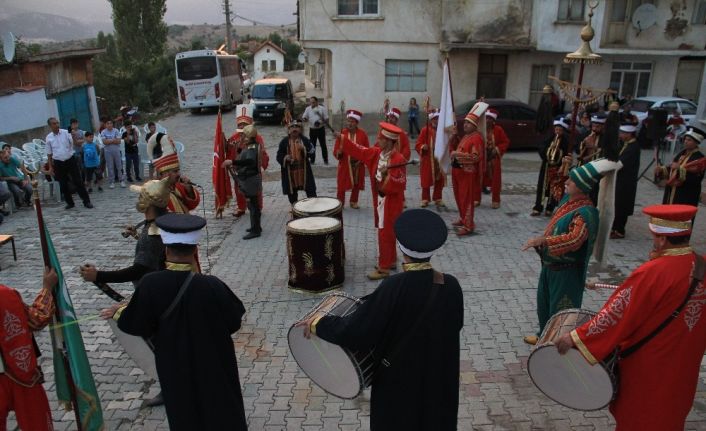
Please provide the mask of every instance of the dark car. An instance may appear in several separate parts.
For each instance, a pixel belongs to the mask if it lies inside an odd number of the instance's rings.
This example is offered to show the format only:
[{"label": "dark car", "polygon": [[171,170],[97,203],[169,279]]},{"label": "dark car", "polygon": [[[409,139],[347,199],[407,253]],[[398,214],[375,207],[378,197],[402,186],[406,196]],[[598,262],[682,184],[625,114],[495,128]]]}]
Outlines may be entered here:
[{"label": "dark car", "polygon": [[[549,128],[546,133],[542,134],[538,133],[535,129],[535,124],[537,116],[537,111],[525,103],[504,99],[485,99],[484,101],[490,105],[490,107],[498,111],[498,118],[495,122],[504,129],[510,141],[510,149],[536,149],[539,143],[546,139],[553,133],[553,129]],[[455,108],[459,136],[463,134],[463,121],[466,115],[478,100],[473,100],[459,105]]]},{"label": "dark car", "polygon": [[294,106],[292,85],[290,79],[276,78],[260,79],[255,82],[251,93],[253,101],[255,105],[253,113],[254,120],[280,122],[284,115],[286,109],[292,112]]}]

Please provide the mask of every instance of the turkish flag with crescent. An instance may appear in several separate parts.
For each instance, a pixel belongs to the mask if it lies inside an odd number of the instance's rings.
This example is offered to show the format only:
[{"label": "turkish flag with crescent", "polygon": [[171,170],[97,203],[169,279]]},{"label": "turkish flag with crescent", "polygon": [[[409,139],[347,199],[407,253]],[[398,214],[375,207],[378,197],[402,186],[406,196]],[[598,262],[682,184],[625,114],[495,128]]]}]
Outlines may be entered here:
[{"label": "turkish flag with crescent", "polygon": [[226,160],[226,139],[222,127],[222,119],[221,112],[219,109],[217,120],[214,141],[212,176],[215,198],[215,209],[217,218],[222,216],[223,211],[228,205],[233,195],[229,176],[226,168],[222,167],[222,163]]}]

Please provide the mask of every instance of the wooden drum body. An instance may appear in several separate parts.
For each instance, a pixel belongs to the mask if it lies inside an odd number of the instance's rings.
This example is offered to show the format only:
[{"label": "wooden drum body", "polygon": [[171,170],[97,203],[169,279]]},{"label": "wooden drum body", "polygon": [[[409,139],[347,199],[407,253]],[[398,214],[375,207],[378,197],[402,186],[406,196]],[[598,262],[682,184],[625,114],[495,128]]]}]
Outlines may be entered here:
[{"label": "wooden drum body", "polygon": [[287,245],[289,269],[289,288],[312,292],[322,292],[342,287],[344,280],[343,237],[342,224],[340,220],[330,217],[305,217],[290,221],[287,225]]}]

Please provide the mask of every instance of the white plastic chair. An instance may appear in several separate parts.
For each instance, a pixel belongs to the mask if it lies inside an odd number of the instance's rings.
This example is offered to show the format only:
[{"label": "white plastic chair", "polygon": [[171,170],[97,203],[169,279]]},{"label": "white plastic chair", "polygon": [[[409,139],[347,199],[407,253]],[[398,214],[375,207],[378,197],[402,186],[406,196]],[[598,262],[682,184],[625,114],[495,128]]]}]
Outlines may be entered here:
[{"label": "white plastic chair", "polygon": [[[167,134],[167,129],[160,124],[158,123],[155,124],[156,128],[156,133],[162,133]],[[147,122],[143,127],[145,134],[149,133],[149,128]]]},{"label": "white plastic chair", "polygon": [[174,141],[174,143],[180,163],[182,162],[182,153],[184,153],[185,147],[183,143],[179,141]]},{"label": "white plastic chair", "polygon": [[144,142],[139,142],[138,145],[138,151],[140,159],[140,165],[141,173],[144,173],[144,168],[146,167],[148,168],[149,178],[151,179],[153,171],[152,163],[148,156],[147,149],[147,144]]}]

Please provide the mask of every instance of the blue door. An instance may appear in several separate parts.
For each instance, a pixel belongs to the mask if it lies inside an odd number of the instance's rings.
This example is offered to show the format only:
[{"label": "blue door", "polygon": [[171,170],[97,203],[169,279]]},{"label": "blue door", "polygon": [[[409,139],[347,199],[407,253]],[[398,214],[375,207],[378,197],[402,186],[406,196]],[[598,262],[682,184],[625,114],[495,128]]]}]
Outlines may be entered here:
[{"label": "blue door", "polygon": [[79,128],[84,131],[93,130],[91,118],[88,94],[86,87],[79,87],[59,93],[56,97],[59,115],[59,121],[62,128],[68,128],[71,117],[79,120]]}]

